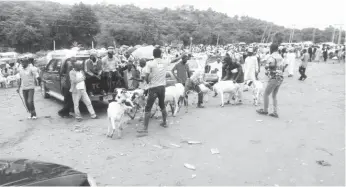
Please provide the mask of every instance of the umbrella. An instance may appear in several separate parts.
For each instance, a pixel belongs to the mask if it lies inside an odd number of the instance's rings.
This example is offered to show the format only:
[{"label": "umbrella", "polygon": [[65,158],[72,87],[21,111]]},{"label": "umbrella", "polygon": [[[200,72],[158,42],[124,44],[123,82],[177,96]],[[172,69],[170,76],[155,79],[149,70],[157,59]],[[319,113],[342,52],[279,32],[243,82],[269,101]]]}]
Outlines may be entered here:
[{"label": "umbrella", "polygon": [[135,47],[131,47],[133,48],[129,48],[126,52],[130,54],[134,52],[137,48]]},{"label": "umbrella", "polygon": [[148,59],[153,59],[153,50],[156,49],[152,46],[144,46],[146,47],[142,47],[137,49],[133,52],[132,51],[132,55],[136,58],[140,58],[139,59],[141,58]]}]

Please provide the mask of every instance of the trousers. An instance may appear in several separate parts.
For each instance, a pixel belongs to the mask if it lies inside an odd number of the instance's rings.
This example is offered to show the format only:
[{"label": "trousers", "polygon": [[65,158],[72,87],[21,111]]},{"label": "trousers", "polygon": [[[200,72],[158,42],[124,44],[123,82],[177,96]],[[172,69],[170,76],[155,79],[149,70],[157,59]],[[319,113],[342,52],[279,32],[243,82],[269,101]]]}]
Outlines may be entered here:
[{"label": "trousers", "polygon": [[28,110],[31,115],[31,117],[36,116],[36,113],[34,103],[34,96],[35,90],[33,89],[28,89],[26,90],[22,90],[23,92],[24,101],[26,106]]},{"label": "trousers", "polygon": [[282,82],[282,80],[276,79],[270,79],[268,82],[266,89],[265,87],[264,98],[264,111],[267,112],[268,112],[269,104],[269,95],[272,94],[273,102],[273,112],[276,113],[277,113],[277,95]]}]

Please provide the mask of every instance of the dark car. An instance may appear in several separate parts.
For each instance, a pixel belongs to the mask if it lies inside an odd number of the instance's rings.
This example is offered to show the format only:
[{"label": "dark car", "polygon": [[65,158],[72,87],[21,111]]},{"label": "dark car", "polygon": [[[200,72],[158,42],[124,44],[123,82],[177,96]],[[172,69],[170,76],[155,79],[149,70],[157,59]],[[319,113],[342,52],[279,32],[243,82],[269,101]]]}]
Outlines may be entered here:
[{"label": "dark car", "polygon": [[96,184],[92,177],[88,176],[88,174],[75,170],[67,166],[57,164],[38,161],[26,159],[0,159],[0,186],[96,186]]}]

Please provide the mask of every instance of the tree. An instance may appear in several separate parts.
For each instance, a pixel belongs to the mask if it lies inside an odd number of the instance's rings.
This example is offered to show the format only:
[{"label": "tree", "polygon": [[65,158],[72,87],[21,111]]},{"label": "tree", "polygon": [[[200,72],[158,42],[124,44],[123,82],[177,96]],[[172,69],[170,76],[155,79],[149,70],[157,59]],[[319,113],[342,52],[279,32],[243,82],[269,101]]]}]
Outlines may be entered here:
[{"label": "tree", "polygon": [[78,4],[76,4],[72,7],[70,11],[71,23],[71,32],[72,38],[85,46],[91,46],[91,43],[94,37],[98,32],[99,34],[99,25],[98,20],[95,14],[91,8],[90,6],[85,5],[82,3]]}]

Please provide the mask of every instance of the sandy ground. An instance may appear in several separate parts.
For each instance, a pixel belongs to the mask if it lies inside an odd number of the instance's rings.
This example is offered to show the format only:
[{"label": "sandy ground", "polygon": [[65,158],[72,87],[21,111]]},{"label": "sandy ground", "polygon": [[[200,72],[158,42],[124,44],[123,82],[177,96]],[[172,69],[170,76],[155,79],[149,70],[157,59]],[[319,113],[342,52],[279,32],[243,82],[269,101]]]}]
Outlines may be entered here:
[{"label": "sandy ground", "polygon": [[[94,176],[99,185],[261,185],[320,185],[327,186],[334,185],[345,186],[345,92],[344,64],[310,63],[307,71],[308,79],[304,82],[297,81],[298,72],[293,78],[286,78],[279,92],[279,119],[258,115],[255,111],[256,107],[251,104],[251,96],[249,92],[245,93],[245,104],[241,106],[226,105],[223,109],[219,107],[219,98],[211,98],[203,110],[191,106],[188,114],[180,112],[176,118],[168,117],[170,127],[166,129],[159,127],[159,120],[153,119],[150,123],[150,133],[148,137],[137,138],[135,130],[139,120],[133,120],[126,126],[122,139],[108,139],[105,135],[107,129],[106,106],[100,106],[96,109],[100,119],[91,121],[85,112],[85,121],[79,123],[71,119],[61,119],[57,114],[57,110],[61,108],[61,103],[52,99],[42,99],[38,88],[35,98],[36,107],[39,118],[35,121],[27,120],[25,110],[14,89],[0,89],[1,112],[0,139],[0,158],[13,157],[21,157],[64,164],[89,173]],[[200,145],[188,145],[185,140],[202,141]],[[322,159],[332,166],[320,166],[315,162]],[[184,167],[184,163],[194,165],[197,170],[190,170]],[[211,154],[212,148],[217,148],[221,154]],[[180,145],[180,148],[174,147],[171,143]]]}]

